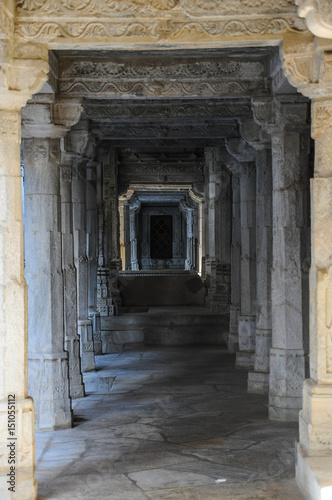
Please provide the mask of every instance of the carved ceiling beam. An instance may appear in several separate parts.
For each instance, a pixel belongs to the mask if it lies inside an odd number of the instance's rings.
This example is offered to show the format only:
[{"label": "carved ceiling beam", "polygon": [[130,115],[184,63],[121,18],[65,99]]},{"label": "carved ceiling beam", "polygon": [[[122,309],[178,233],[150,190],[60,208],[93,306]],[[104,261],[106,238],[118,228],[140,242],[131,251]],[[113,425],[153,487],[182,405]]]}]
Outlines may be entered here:
[{"label": "carved ceiling beam", "polygon": [[247,118],[252,116],[251,104],[249,99],[207,99],[203,100],[195,99],[167,100],[155,99],[142,102],[138,100],[120,100],[116,101],[105,100],[87,99],[85,105],[85,112],[87,117],[91,120],[100,122],[105,121],[111,123],[113,122],[137,120],[143,121],[150,121],[158,119],[200,119],[213,118],[234,119],[234,116],[241,118]]},{"label": "carved ceiling beam", "polygon": [[163,139],[130,139],[126,138],[118,139],[111,139],[99,142],[98,145],[107,149],[110,147],[118,147],[139,148],[137,149],[148,147],[160,149],[161,148],[173,149],[179,147],[183,148],[208,147],[216,147],[224,145],[224,138],[220,137],[221,138],[185,138],[177,139],[173,138]]},{"label": "carved ceiling beam", "polygon": [[59,91],[62,96],[83,96],[103,98],[115,97],[140,98],[144,97],[153,98],[173,97],[178,98],[188,98],[233,96],[249,97],[255,94],[264,94],[270,91],[270,81],[266,76],[265,60],[241,59],[237,57],[227,57],[217,54],[203,57],[197,57],[197,52],[179,56],[146,55],[139,57],[133,53],[130,58],[121,56],[117,54],[105,56],[96,55],[72,56],[61,56],[59,60]]},{"label": "carved ceiling beam", "polygon": [[220,41],[231,41],[235,37],[241,37],[245,40],[277,40],[287,30],[306,30],[305,21],[298,17],[295,5],[288,0],[162,0],[124,0],[120,1],[98,0],[18,0],[15,33],[18,39],[47,43],[49,47],[60,47],[79,44],[88,47],[108,48],[110,44],[144,46],[161,43],[214,43]]},{"label": "carved ceiling beam", "polygon": [[233,122],[223,123],[213,122],[208,122],[189,125],[183,124],[165,125],[158,123],[153,123],[129,125],[108,125],[93,129],[93,133],[96,138],[100,140],[105,140],[138,139],[142,140],[151,139],[185,139],[233,137],[239,136],[238,124]]}]

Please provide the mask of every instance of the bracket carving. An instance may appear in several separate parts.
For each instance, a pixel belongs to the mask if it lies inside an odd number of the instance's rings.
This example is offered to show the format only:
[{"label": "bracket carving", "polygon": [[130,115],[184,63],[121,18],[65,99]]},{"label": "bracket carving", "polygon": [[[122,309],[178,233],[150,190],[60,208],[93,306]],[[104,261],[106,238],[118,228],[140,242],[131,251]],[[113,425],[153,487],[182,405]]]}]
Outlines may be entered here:
[{"label": "bracket carving", "polygon": [[332,15],[331,4],[329,0],[296,0],[295,2],[299,7],[298,12],[300,17],[306,18],[305,19],[308,27],[311,32],[315,35],[322,38],[332,38]]}]

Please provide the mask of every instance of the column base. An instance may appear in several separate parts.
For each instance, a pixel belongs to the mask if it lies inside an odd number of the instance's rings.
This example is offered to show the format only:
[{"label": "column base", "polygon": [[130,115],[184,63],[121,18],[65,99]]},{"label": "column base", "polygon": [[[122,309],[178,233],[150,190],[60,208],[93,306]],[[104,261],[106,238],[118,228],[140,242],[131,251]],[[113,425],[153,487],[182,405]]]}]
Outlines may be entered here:
[{"label": "column base", "polygon": [[89,371],[95,370],[95,356],[93,338],[93,329],[91,320],[78,320],[78,333],[80,337],[81,361],[81,368],[83,373]]},{"label": "column base", "polygon": [[29,387],[31,394],[34,399],[36,428],[40,431],[50,431],[72,427],[73,418],[69,393],[68,354],[65,352],[61,353],[36,353],[30,354],[29,361]]},{"label": "column base", "polygon": [[332,498],[332,455],[322,454],[313,456],[307,455],[303,447],[298,443],[297,448],[296,475],[296,480],[301,491],[306,499],[307,500],[328,500]]},{"label": "column base", "polygon": [[246,351],[250,351],[254,352],[256,343],[255,339],[256,325],[255,316],[249,315],[240,315],[238,318],[239,347],[240,350]]},{"label": "column base", "polygon": [[69,375],[69,387],[70,397],[74,399],[84,397],[84,389],[83,380],[81,372],[80,347],[79,342],[79,338],[75,339],[65,339],[65,349],[68,353]]},{"label": "column base", "polygon": [[311,379],[306,379],[303,385],[303,409],[300,413],[300,441],[302,445],[310,454],[314,454],[324,452],[332,455],[332,384],[317,384]]},{"label": "column base", "polygon": [[248,393],[264,394],[268,394],[269,390],[269,373],[257,372],[250,372],[248,375]]},{"label": "column base", "polygon": [[240,307],[238,306],[231,305],[230,308],[230,315],[228,343],[228,348],[231,353],[235,353],[239,350],[239,346],[238,325],[238,319],[240,312]]},{"label": "column base", "polygon": [[236,368],[248,370],[252,370],[254,367],[255,354],[254,352],[250,352],[238,351],[236,354],[236,365],[235,363]]},{"label": "column base", "polygon": [[304,378],[304,351],[300,350],[280,349],[272,348],[270,352],[270,366],[269,389],[269,416],[270,420],[279,421],[298,421],[299,416],[299,412],[302,407],[302,390]]},{"label": "column base", "polygon": [[16,412],[15,416],[16,432],[14,437],[16,437],[15,446],[16,458],[20,459],[15,463],[15,493],[7,489],[12,485],[6,481],[11,481],[8,475],[10,472],[10,464],[8,464],[8,456],[9,448],[7,448],[8,440],[9,436],[8,431],[8,402],[3,400],[0,404],[0,498],[4,500],[10,500],[16,497],[23,500],[31,500],[37,498],[37,484],[35,478],[35,450],[34,427],[34,414],[33,401],[30,397],[22,400],[15,400],[15,406]]},{"label": "column base", "polygon": [[229,352],[234,353],[236,353],[238,350],[238,336],[237,332],[236,334],[230,332],[228,335],[227,345]]}]

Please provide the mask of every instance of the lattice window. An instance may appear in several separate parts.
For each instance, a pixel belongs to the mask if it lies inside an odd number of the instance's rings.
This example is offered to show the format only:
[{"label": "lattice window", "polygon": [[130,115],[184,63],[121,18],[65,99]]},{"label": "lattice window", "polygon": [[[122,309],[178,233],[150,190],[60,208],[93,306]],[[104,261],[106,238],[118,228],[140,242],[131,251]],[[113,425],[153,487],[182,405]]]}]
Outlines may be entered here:
[{"label": "lattice window", "polygon": [[172,235],[173,231],[172,226],[172,215],[167,215],[157,216],[150,216],[151,254],[151,259],[172,259]]}]

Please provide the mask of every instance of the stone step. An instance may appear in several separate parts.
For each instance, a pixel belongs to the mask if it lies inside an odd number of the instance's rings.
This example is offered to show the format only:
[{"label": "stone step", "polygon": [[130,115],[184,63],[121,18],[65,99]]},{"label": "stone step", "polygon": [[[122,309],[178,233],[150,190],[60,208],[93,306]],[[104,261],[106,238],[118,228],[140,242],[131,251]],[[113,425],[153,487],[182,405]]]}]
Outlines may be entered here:
[{"label": "stone step", "polygon": [[135,330],[141,330],[150,327],[160,327],[161,324],[164,327],[173,327],[190,325],[190,327],[201,326],[211,327],[210,328],[228,325],[229,320],[227,315],[207,314],[193,314],[165,313],[159,314],[140,313],[136,314],[127,314],[120,316],[101,317],[101,331],[110,330],[127,330],[131,328]]},{"label": "stone step", "polygon": [[125,314],[121,316],[105,317],[101,318],[101,329],[102,351],[104,354],[109,353],[115,353],[134,348],[140,345],[166,345],[171,346],[205,344],[226,344],[226,338],[228,334],[229,326],[229,317],[226,315],[209,314],[206,309],[202,314],[194,314],[195,307],[189,312],[187,307],[183,313],[170,310],[159,313],[158,308],[153,309],[147,313]]}]

